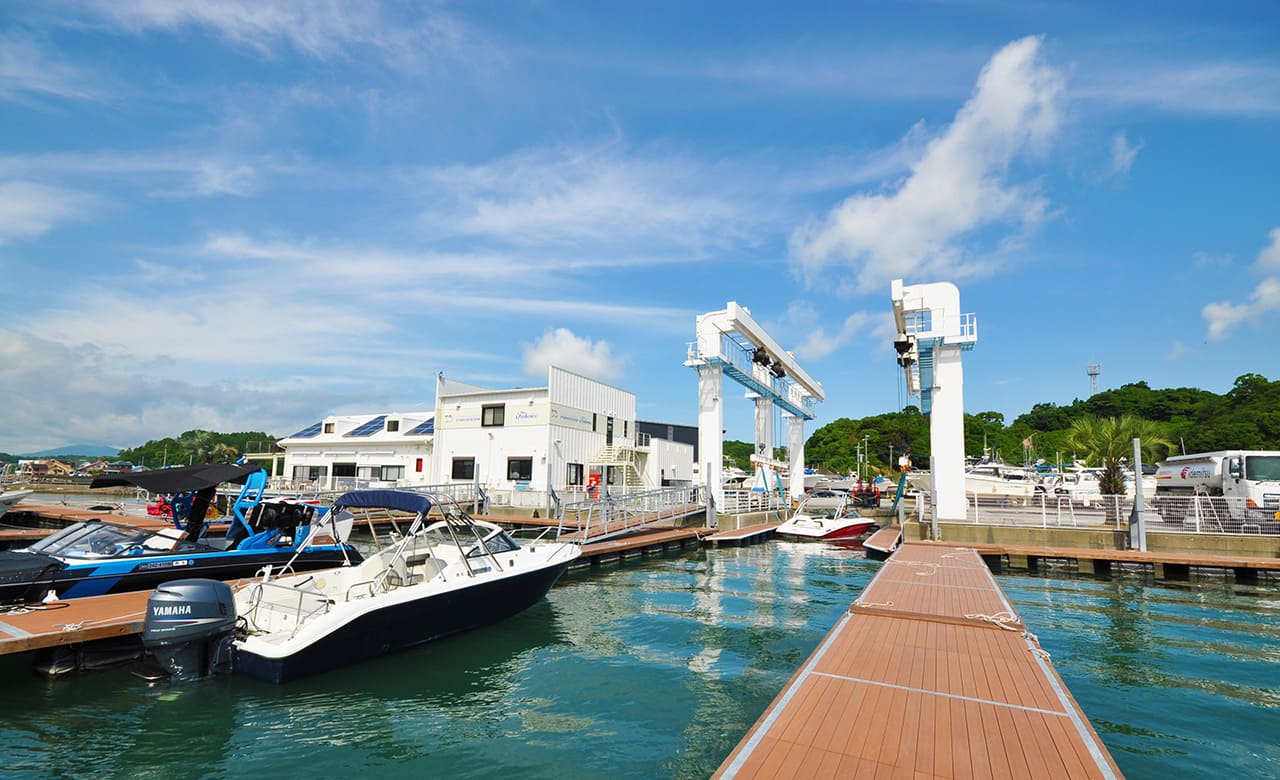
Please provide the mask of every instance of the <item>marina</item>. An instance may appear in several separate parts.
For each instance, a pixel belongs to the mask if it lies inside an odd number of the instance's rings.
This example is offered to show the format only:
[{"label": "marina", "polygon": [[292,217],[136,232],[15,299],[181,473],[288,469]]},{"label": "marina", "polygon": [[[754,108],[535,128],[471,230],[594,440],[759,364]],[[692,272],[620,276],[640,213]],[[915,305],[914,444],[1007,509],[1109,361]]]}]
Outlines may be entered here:
[{"label": "marina", "polygon": [[[827,543],[772,542],[745,546],[687,548],[569,572],[541,603],[509,621],[325,676],[278,687],[232,678],[184,687],[148,687],[122,669],[77,676],[50,685],[0,657],[10,680],[11,717],[0,726],[4,761],[14,777],[42,777],[96,768],[101,774],[140,770],[143,752],[152,771],[240,777],[317,768],[465,774],[478,751],[494,757],[488,769],[534,777],[710,777],[848,610],[883,566]],[[1267,776],[1280,758],[1273,741],[1257,739],[1277,727],[1275,692],[1266,684],[1280,669],[1280,591],[1268,586],[1240,589],[1220,580],[1167,588],[1134,574],[1101,581],[1064,575],[1010,574],[996,577],[1010,604],[1034,634],[1126,777]],[[88,732],[66,730],[67,718],[95,727]],[[254,750],[262,739],[276,737],[273,751]],[[284,740],[284,734],[317,734],[316,739]],[[565,676],[574,678],[573,696],[564,695]]]}]

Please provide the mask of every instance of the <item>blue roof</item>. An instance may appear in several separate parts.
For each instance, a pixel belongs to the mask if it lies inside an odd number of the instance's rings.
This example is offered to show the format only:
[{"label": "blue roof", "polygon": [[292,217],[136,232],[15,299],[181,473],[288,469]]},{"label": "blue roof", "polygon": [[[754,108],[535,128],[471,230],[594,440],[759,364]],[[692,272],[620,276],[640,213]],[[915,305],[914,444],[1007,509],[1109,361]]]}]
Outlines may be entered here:
[{"label": "blue roof", "polygon": [[310,426],[286,438],[309,438],[317,436],[321,432],[322,426],[322,422],[317,422]]},{"label": "blue roof", "polygon": [[424,514],[433,506],[430,498],[422,494],[395,490],[359,490],[346,493],[337,499],[334,504],[334,509],[347,508],[384,508]]},{"label": "blue roof", "polygon": [[345,434],[346,437],[358,437],[369,436],[383,429],[385,420],[387,415],[380,415],[364,423],[355,429]]},{"label": "blue roof", "polygon": [[411,435],[425,435],[434,433],[434,418],[432,417],[405,433],[406,436]]}]

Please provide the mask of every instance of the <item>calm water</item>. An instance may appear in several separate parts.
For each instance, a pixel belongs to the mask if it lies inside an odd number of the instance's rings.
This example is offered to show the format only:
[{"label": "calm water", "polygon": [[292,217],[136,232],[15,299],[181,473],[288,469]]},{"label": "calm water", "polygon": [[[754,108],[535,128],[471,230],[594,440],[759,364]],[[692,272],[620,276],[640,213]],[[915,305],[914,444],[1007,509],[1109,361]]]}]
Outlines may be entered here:
[{"label": "calm water", "polygon": [[[745,548],[712,549],[573,572],[541,604],[506,623],[331,675],[278,687],[230,677],[178,688],[150,687],[121,670],[50,682],[34,677],[12,658],[0,664],[0,773],[8,777],[292,777],[301,776],[428,777],[704,777],[711,774],[878,568],[847,550],[818,544],[773,543]],[[1125,579],[1118,582],[1002,576],[1000,582],[1039,637],[1072,691],[1129,777],[1280,776],[1280,588],[1255,589],[1243,596],[1214,581],[1176,592]]]}]

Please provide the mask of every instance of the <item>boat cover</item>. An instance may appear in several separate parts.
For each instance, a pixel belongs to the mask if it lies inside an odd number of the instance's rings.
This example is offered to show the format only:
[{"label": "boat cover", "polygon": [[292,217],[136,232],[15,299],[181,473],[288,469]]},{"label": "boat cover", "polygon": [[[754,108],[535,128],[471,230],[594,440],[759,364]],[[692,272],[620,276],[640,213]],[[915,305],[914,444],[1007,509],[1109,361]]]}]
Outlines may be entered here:
[{"label": "boat cover", "polygon": [[43,554],[5,550],[0,552],[0,586],[7,586],[24,583],[34,583],[66,567],[65,563],[55,558]]},{"label": "boat cover", "polygon": [[346,508],[384,508],[416,513],[426,514],[432,505],[431,499],[425,495],[406,491],[390,490],[361,490],[346,493],[335,501],[333,509]]},{"label": "boat cover", "polygon": [[91,483],[90,488],[134,485],[156,493],[179,493],[214,487],[225,482],[244,483],[251,474],[260,470],[259,465],[213,464],[202,464],[96,477]]}]

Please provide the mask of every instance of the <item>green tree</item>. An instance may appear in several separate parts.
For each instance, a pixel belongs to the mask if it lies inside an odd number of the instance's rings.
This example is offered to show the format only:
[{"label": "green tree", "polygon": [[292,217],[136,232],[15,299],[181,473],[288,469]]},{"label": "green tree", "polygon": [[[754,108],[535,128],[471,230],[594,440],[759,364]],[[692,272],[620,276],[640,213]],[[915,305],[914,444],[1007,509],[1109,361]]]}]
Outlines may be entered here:
[{"label": "green tree", "polygon": [[[1143,458],[1158,458],[1166,455],[1172,445],[1165,437],[1163,427],[1158,423],[1126,415],[1119,417],[1098,417],[1088,416],[1076,418],[1067,434],[1066,443],[1089,458],[1095,458],[1101,462],[1103,472],[1099,479],[1100,492],[1104,495],[1125,495],[1122,466],[1122,462],[1132,454],[1132,439],[1139,438]],[[1140,475],[1135,475],[1135,480],[1140,479]]]}]

